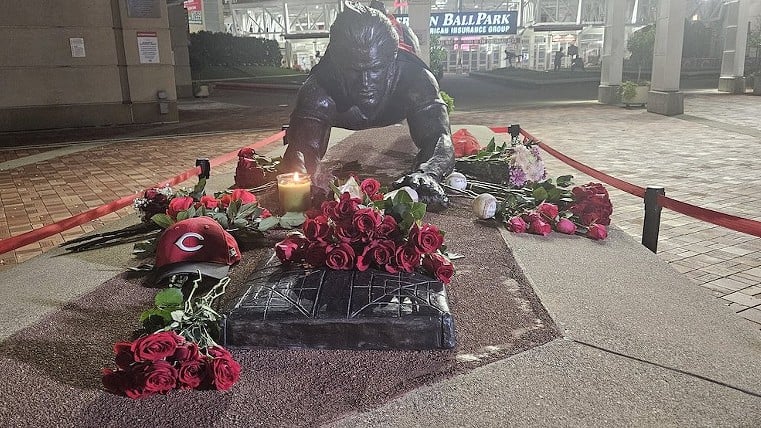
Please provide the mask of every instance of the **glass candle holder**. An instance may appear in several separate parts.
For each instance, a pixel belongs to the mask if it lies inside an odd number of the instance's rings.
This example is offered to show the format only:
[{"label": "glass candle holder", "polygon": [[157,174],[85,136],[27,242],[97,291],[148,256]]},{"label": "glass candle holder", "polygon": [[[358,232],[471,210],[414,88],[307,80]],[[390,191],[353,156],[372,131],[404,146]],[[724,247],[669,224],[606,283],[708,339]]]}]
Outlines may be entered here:
[{"label": "glass candle holder", "polygon": [[310,174],[290,173],[277,175],[279,203],[283,212],[304,212],[309,208],[311,201],[311,178]]}]

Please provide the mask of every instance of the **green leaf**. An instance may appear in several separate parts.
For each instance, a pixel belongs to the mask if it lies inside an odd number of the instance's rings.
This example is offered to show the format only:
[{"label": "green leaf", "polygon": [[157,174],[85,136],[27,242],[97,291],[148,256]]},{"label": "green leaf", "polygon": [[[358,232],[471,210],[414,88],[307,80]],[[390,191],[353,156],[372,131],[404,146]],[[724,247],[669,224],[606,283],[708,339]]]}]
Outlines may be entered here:
[{"label": "green leaf", "polygon": [[407,204],[414,202],[412,198],[407,191],[401,190],[399,190],[395,195],[393,199],[393,206]]},{"label": "green leaf", "polygon": [[266,231],[272,228],[277,226],[280,222],[280,218],[275,216],[272,216],[267,218],[261,219],[261,220],[258,225],[258,230],[262,231]]},{"label": "green leaf", "polygon": [[193,218],[197,216],[197,211],[195,207],[193,206],[192,206],[188,208],[187,213],[188,218]]},{"label": "green leaf", "polygon": [[557,181],[557,186],[560,187],[567,187],[571,185],[572,184],[573,176],[571,175],[565,175],[563,176],[559,176],[556,181]]},{"label": "green leaf", "polygon": [[155,305],[160,308],[165,307],[180,307],[183,303],[183,295],[181,290],[177,288],[168,288],[157,293],[154,300]]},{"label": "green leaf", "polygon": [[236,218],[238,213],[241,206],[241,200],[235,200],[230,203],[227,209],[227,216],[229,221],[231,222]]},{"label": "green leaf", "polygon": [[171,319],[175,321],[176,322],[181,322],[185,316],[185,312],[182,310],[176,310],[171,312]]},{"label": "green leaf", "polygon": [[490,153],[495,151],[496,147],[495,139],[496,138],[492,137],[487,146],[485,150],[485,151]]},{"label": "green leaf", "polygon": [[169,227],[175,223],[174,219],[166,214],[159,213],[152,216],[150,220],[162,228],[165,229]]},{"label": "green leaf", "polygon": [[225,229],[227,229],[229,224],[227,215],[223,213],[216,212],[212,212],[211,217],[217,222]]},{"label": "green leaf", "polygon": [[162,309],[156,308],[152,308],[142,312],[139,318],[139,322],[142,324],[151,317],[158,317],[166,322],[171,321],[171,317],[170,312]]},{"label": "green leaf", "polygon": [[555,202],[559,200],[561,196],[561,191],[557,188],[553,187],[553,188],[548,190],[548,200],[551,201]]},{"label": "green leaf", "polygon": [[290,229],[295,228],[303,224],[306,220],[306,216],[301,212],[288,212],[281,217],[280,218],[280,224],[283,228]]},{"label": "green leaf", "polygon": [[539,188],[534,189],[532,193],[532,195],[536,200],[537,201],[543,201],[547,199],[548,195],[547,191],[542,187],[537,187]]},{"label": "green leaf", "polygon": [[332,182],[330,182],[329,185],[331,189],[335,196],[340,197],[341,195],[340,189]]},{"label": "green leaf", "polygon": [[413,202],[411,208],[410,207],[410,212],[415,219],[418,220],[422,220],[425,215],[427,207],[425,203],[415,202]]},{"label": "green leaf", "polygon": [[232,223],[233,227],[240,228],[246,227],[248,223],[248,221],[244,218],[243,218],[238,217],[234,219]]},{"label": "green leaf", "polygon": [[186,210],[187,211],[182,211],[177,214],[177,222],[182,221],[188,218],[189,218],[188,211]]},{"label": "green leaf", "polygon": [[204,191],[206,183],[206,179],[204,178],[199,178],[199,180],[194,187],[192,191],[189,196],[193,197],[194,200],[200,200],[200,198],[204,195]]},{"label": "green leaf", "polygon": [[253,203],[247,204],[241,206],[239,211],[236,216],[237,218],[241,218],[245,219],[251,217],[258,217],[262,210],[257,203]]}]

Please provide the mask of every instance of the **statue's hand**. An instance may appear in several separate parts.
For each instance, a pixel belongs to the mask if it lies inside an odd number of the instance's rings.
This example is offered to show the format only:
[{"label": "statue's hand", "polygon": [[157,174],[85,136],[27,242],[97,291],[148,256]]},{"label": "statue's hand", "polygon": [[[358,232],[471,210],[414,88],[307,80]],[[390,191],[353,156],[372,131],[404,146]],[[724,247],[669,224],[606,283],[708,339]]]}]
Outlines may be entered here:
[{"label": "statue's hand", "polygon": [[434,212],[441,211],[449,207],[449,200],[443,189],[436,179],[431,175],[419,172],[415,172],[404,176],[392,183],[392,190],[407,186],[411,187],[418,193],[419,201],[427,204],[427,210]]}]

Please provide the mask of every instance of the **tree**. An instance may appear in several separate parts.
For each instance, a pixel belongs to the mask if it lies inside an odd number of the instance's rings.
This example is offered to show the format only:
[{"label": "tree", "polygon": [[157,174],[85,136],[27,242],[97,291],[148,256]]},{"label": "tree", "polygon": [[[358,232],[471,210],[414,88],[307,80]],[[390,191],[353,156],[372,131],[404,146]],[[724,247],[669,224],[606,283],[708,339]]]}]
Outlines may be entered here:
[{"label": "tree", "polygon": [[627,42],[627,48],[631,54],[629,61],[633,64],[637,66],[638,70],[637,81],[639,81],[641,72],[643,67],[651,67],[652,63],[655,39],[655,25],[651,24],[640,29],[632,33]]}]

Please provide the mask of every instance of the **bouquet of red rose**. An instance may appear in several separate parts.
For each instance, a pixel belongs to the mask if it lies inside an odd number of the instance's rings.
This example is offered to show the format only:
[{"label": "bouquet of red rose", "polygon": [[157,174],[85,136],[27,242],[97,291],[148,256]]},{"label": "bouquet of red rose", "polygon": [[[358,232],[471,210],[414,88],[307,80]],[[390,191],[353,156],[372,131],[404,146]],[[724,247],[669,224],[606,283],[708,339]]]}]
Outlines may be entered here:
[{"label": "bouquet of red rose", "polygon": [[172,331],[165,331],[144,336],[132,342],[118,342],[114,347],[116,369],[104,369],[102,379],[104,387],[110,392],[136,399],[158,394],[165,394],[174,389],[205,389],[228,390],[238,381],[240,374],[240,366],[226,349],[219,346],[207,347],[202,353],[197,345]]},{"label": "bouquet of red rose", "polygon": [[397,192],[393,198],[385,199],[380,190],[380,183],[373,179],[366,179],[358,187],[359,193],[344,185],[345,191],[334,189],[338,199],[324,202],[318,210],[308,212],[301,231],[293,232],[275,246],[275,252],[282,263],[300,263],[310,267],[326,266],[332,269],[366,271],[370,266],[390,273],[405,272],[410,273],[419,269],[445,283],[449,283],[454,273],[454,269],[450,261],[443,253],[444,236],[437,226],[420,222],[425,212],[425,204],[414,202],[406,192]]}]

